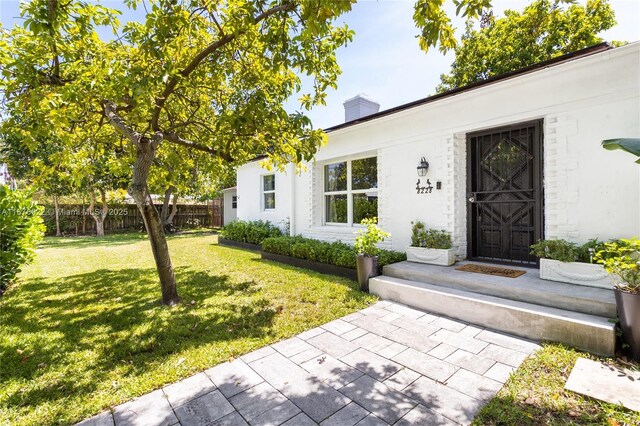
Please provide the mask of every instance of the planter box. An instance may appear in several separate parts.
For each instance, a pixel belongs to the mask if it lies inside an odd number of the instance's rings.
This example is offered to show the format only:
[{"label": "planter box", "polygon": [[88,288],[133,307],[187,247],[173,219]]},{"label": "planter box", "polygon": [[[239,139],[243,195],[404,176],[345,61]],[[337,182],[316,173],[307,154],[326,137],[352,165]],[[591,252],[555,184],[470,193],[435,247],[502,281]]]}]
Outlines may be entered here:
[{"label": "planter box", "polygon": [[455,251],[453,248],[449,249],[436,249],[408,246],[410,247],[406,247],[407,260],[411,262],[423,263],[447,266],[451,265],[455,263]]},{"label": "planter box", "polygon": [[272,253],[261,251],[261,258],[263,259],[273,261],[298,267],[312,270],[320,273],[340,276],[357,281],[357,271],[353,269],[312,261]]},{"label": "planter box", "polygon": [[231,247],[244,249],[254,251],[261,251],[261,246],[259,245],[249,243],[230,240],[220,237],[219,236],[218,241],[219,245]]},{"label": "planter box", "polygon": [[561,262],[556,260],[546,259],[540,259],[540,278],[547,280],[555,281],[594,287],[606,288],[611,289],[613,285],[610,275],[605,271],[603,266],[599,264],[595,264],[575,262]]}]

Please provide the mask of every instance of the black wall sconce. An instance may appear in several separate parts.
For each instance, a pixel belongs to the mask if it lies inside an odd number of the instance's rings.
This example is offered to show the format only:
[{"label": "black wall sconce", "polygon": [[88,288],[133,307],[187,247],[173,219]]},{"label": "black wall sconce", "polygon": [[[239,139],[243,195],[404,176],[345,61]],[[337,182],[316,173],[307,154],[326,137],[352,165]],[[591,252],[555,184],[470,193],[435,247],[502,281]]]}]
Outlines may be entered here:
[{"label": "black wall sconce", "polygon": [[425,157],[422,157],[418,166],[417,169],[418,176],[422,177],[426,176],[427,172],[429,168],[429,164],[426,160]]}]

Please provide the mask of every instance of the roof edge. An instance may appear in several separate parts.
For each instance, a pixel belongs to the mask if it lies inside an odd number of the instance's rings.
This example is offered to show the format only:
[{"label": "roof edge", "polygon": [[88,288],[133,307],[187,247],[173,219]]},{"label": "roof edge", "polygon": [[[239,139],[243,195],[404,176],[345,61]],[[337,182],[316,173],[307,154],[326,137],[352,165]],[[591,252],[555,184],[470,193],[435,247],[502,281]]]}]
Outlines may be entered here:
[{"label": "roof edge", "polygon": [[488,85],[519,76],[529,74],[549,67],[614,49],[612,45],[607,42],[603,42],[598,44],[544,61],[506,73],[495,76],[454,89],[448,91],[423,98],[388,109],[354,120],[336,125],[323,129],[327,133],[370,121],[402,111],[473,90]]}]

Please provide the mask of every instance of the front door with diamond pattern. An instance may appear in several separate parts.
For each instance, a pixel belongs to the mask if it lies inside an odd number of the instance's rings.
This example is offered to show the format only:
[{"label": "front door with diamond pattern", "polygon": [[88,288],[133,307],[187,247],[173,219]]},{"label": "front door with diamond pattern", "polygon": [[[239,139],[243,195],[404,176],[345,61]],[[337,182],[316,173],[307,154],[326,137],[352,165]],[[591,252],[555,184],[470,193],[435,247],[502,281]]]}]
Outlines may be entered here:
[{"label": "front door with diamond pattern", "polygon": [[530,254],[529,246],[542,238],[543,220],[542,169],[542,142],[541,121],[535,121],[502,128],[467,134],[468,164],[468,200],[469,224],[468,255],[471,259],[502,263],[536,265],[538,260]]}]

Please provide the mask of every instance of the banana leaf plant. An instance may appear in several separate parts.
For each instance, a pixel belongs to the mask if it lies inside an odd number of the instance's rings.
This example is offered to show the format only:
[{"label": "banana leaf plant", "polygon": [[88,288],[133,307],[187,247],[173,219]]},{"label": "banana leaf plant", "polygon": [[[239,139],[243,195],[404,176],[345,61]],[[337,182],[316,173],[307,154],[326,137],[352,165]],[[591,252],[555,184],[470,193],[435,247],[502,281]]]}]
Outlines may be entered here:
[{"label": "banana leaf plant", "polygon": [[626,151],[639,157],[636,161],[636,163],[640,164],[640,139],[636,138],[619,138],[615,139],[602,140],[602,144],[603,148],[610,150],[620,149]]}]

